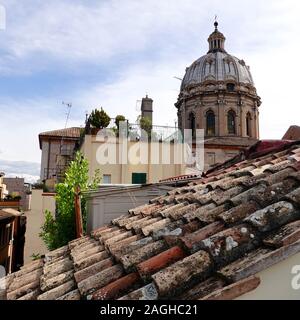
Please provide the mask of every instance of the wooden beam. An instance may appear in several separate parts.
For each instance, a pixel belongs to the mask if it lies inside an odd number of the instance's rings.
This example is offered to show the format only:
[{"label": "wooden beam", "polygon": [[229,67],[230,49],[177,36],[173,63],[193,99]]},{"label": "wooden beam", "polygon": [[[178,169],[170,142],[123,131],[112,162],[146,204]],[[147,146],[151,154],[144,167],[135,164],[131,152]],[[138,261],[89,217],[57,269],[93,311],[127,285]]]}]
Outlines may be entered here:
[{"label": "wooden beam", "polygon": [[79,238],[83,236],[83,227],[81,209],[80,191],[80,187],[78,186],[76,187],[75,196],[75,215],[76,233],[76,238]]}]

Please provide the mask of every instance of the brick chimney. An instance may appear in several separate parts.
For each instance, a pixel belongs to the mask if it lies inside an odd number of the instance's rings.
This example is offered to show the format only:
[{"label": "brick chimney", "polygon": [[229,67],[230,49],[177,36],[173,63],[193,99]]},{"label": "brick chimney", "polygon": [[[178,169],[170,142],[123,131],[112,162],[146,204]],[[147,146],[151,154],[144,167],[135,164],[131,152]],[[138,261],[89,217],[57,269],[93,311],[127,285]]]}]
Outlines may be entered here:
[{"label": "brick chimney", "polygon": [[146,95],[146,97],[142,98],[141,109],[141,115],[142,117],[146,117],[150,119],[152,124],[154,122],[152,122],[153,104],[153,100]]}]

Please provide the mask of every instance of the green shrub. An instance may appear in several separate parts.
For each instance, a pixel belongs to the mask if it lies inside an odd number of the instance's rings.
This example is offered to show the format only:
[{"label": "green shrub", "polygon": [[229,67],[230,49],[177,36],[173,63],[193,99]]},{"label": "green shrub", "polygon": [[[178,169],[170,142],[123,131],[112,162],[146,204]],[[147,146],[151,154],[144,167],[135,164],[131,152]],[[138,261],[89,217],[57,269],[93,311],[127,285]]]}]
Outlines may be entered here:
[{"label": "green shrub", "polygon": [[111,119],[107,113],[101,107],[101,110],[96,109],[92,111],[92,112],[89,117],[89,121],[92,126],[99,129],[106,128],[109,124],[111,120]]},{"label": "green shrub", "polygon": [[[53,250],[57,248],[65,245],[76,237],[75,214],[75,205],[74,207],[75,191],[76,187],[79,186],[81,191],[82,192],[96,188],[100,182],[100,174],[99,170],[96,170],[94,176],[90,182],[89,175],[88,161],[83,156],[81,152],[77,152],[75,156],[75,160],[71,162],[71,163],[65,174],[65,181],[56,185],[56,210],[55,217],[48,209],[45,213],[45,222],[43,226],[40,235],[49,250]],[[87,218],[86,201],[81,192],[81,207],[84,232],[86,229],[86,222]]]}]

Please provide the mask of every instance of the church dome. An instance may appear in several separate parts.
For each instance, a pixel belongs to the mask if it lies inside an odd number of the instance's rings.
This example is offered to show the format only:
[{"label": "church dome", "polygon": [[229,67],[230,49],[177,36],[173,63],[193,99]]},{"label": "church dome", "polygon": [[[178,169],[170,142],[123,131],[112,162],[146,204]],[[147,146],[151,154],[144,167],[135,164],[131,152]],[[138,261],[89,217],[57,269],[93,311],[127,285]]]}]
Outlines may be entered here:
[{"label": "church dome", "polygon": [[191,86],[198,85],[207,82],[214,81],[218,82],[237,83],[254,86],[254,83],[249,68],[245,63],[245,61],[227,53],[224,48],[225,38],[223,34],[217,30],[218,23],[215,21],[215,31],[208,37],[209,46],[209,50],[207,54],[194,61],[191,66],[186,69],[186,72],[181,85],[181,91]]}]

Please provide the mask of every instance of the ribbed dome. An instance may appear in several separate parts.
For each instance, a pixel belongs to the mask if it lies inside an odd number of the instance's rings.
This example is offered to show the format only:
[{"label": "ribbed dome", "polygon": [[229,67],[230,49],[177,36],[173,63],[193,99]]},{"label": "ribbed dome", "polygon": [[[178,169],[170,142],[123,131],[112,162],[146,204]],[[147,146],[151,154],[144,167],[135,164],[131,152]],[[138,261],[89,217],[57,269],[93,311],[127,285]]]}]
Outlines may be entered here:
[{"label": "ribbed dome", "polygon": [[190,85],[200,84],[205,81],[209,80],[216,81],[229,81],[231,80],[238,83],[242,83],[249,84],[255,86],[248,66],[246,66],[245,62],[229,54],[222,52],[215,52],[213,53],[209,53],[201,57],[197,60],[189,67],[186,69],[186,73],[184,77],[182,82],[181,89],[183,89]]},{"label": "ribbed dome", "polygon": [[195,61],[191,66],[186,69],[186,73],[182,81],[181,90],[182,90],[191,85],[197,85],[207,81],[222,81],[249,84],[255,86],[248,66],[246,66],[245,62],[227,53],[224,48],[225,38],[223,34],[217,30],[218,23],[215,21],[215,31],[208,37],[209,49],[208,53]]}]

